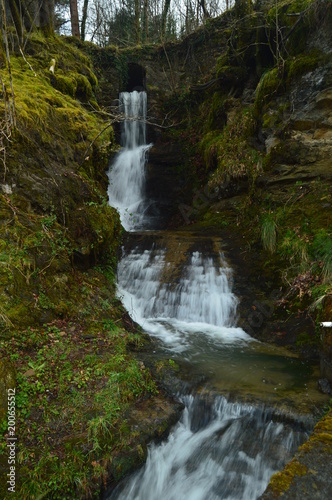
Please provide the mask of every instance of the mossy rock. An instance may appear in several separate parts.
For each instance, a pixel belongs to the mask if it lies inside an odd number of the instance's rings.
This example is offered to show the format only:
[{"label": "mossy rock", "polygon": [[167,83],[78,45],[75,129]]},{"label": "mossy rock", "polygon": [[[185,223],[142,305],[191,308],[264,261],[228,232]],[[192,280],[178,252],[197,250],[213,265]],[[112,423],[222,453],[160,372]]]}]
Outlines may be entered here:
[{"label": "mossy rock", "polygon": [[63,75],[58,74],[60,75],[51,75],[50,81],[53,87],[55,88],[62,93],[70,96],[73,97],[75,96],[77,88],[77,80]]},{"label": "mossy rock", "polygon": [[91,84],[87,77],[79,74],[74,76],[77,84],[76,92],[75,94],[76,98],[85,102],[89,101],[93,96],[93,93]]},{"label": "mossy rock", "polygon": [[328,61],[328,56],[324,54],[317,50],[314,50],[304,55],[294,58],[287,60],[286,65],[286,70],[287,78],[286,83],[288,87],[294,80],[298,79],[305,74],[310,72],[314,70]]},{"label": "mossy rock", "polygon": [[206,121],[205,126],[207,131],[217,130],[221,130],[226,123],[227,117],[225,110],[225,102],[226,100],[224,94],[216,91],[213,95],[211,100],[209,104],[209,110],[208,117]]},{"label": "mossy rock", "polygon": [[307,467],[303,464],[296,458],[295,458],[285,466],[284,470],[273,475],[270,481],[269,486],[267,491],[270,492],[277,497],[284,492],[288,490],[295,477],[304,476],[307,472]]},{"label": "mossy rock", "polygon": [[255,101],[254,108],[259,111],[263,109],[265,104],[278,94],[279,90],[283,88],[283,82],[280,76],[278,68],[273,68],[265,73],[261,78],[256,90],[256,96]]}]

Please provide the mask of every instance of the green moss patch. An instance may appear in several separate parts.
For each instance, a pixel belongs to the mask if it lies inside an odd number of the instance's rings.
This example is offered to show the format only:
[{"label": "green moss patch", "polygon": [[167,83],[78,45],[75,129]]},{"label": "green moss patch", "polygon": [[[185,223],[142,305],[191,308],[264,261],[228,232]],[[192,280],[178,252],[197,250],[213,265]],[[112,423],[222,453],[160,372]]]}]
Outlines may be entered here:
[{"label": "green moss patch", "polygon": [[289,462],[286,466],[282,472],[279,472],[273,475],[269,483],[268,492],[270,492],[274,495],[278,497],[282,492],[286,492],[296,477],[303,476],[307,473],[307,467],[299,462],[296,458]]}]

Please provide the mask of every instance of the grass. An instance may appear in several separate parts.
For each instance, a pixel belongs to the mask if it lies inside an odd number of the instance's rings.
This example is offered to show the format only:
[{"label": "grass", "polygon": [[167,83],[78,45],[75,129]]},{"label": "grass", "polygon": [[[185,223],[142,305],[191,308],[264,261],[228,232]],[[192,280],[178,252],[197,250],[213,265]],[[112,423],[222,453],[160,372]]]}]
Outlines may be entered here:
[{"label": "grass", "polygon": [[277,225],[275,220],[271,213],[267,213],[269,214],[264,215],[262,219],[261,228],[261,240],[264,248],[272,253],[276,250],[277,236]]},{"label": "grass", "polygon": [[[21,498],[34,498],[40,495],[62,499],[87,494],[88,483],[94,489],[102,480],[115,455],[132,439],[130,432],[119,439],[118,430],[132,401],[150,394],[157,394],[157,389],[148,370],[132,357],[127,347],[132,341],[132,335],[120,327],[104,323],[84,324],[79,322],[55,321],[40,328],[30,328],[25,331],[13,331],[9,340],[2,340],[0,344],[1,356],[9,356],[17,371],[17,427],[20,438],[19,454],[18,458],[20,474],[18,490]],[[6,454],[5,441],[3,439],[0,453],[5,458]]]}]

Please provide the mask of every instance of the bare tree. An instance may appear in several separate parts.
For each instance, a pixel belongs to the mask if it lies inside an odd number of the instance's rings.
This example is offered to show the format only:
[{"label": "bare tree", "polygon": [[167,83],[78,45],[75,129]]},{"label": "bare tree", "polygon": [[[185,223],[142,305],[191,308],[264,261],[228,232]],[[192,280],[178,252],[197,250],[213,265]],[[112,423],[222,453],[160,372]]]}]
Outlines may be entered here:
[{"label": "bare tree", "polygon": [[166,24],[167,16],[169,11],[171,0],[165,0],[164,8],[162,13],[161,26],[161,39],[164,40],[165,36],[166,28]]},{"label": "bare tree", "polygon": [[81,32],[81,40],[83,41],[85,40],[85,36],[86,24],[88,12],[88,6],[89,0],[84,0],[83,8],[82,13]]},{"label": "bare tree", "polygon": [[198,3],[201,8],[202,9],[204,18],[207,18],[211,17],[207,9],[206,5],[205,0],[198,0]]},{"label": "bare tree", "polygon": [[71,19],[72,35],[78,37],[80,37],[79,23],[78,11],[77,0],[70,0],[70,13]]},{"label": "bare tree", "polygon": [[140,42],[140,11],[139,6],[140,8],[139,0],[135,0],[135,32],[136,44],[138,45]]}]

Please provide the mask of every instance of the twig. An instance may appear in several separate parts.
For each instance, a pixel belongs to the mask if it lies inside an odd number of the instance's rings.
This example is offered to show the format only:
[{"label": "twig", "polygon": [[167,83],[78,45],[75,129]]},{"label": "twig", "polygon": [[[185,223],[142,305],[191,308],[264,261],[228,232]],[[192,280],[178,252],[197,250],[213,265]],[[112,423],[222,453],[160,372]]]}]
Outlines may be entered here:
[{"label": "twig", "polygon": [[27,60],[21,47],[19,45],[19,49],[22,56],[24,60],[27,64],[32,72],[33,72],[35,77],[37,77],[37,74],[36,73],[29,62]]},{"label": "twig", "polygon": [[111,127],[114,122],[114,120],[113,120],[107,124],[95,137],[91,143],[90,143],[83,156],[83,159],[78,168],[80,169],[86,159],[88,153],[97,140],[107,129]]}]

